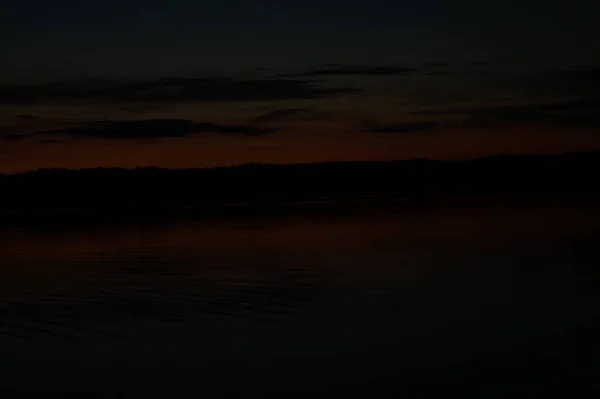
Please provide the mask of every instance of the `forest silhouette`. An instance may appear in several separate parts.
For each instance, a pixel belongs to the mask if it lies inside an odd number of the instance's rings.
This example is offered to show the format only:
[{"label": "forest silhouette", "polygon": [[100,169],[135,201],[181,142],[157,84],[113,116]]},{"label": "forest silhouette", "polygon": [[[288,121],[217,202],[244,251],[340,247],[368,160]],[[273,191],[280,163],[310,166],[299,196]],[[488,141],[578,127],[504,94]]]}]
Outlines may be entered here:
[{"label": "forest silhouette", "polygon": [[121,212],[233,206],[268,206],[297,203],[322,202],[332,203],[361,199],[411,199],[450,196],[470,197],[485,196],[491,197],[572,194],[588,195],[600,192],[600,187],[593,178],[600,168],[600,150],[552,155],[504,155],[460,161],[448,161],[419,159],[384,162],[339,162],[279,165],[254,163],[236,166],[205,169],[166,169],[154,167],[123,168],[61,169],[43,169],[8,175],[0,175],[1,198],[0,215],[23,215],[52,212]]}]

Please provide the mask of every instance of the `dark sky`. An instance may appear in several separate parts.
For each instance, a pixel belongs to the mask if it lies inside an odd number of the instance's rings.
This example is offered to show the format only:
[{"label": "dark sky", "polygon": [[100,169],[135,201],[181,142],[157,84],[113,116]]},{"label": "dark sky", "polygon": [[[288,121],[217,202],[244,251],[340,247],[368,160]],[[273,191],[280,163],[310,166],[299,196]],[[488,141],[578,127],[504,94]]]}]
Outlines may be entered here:
[{"label": "dark sky", "polygon": [[0,18],[0,172],[52,166],[68,167],[157,165],[162,166],[206,166],[250,162],[288,162],[425,157],[462,157],[504,152],[551,152],[600,147],[600,4],[589,1],[524,0],[518,1],[428,0],[409,2],[378,0],[365,1],[313,0],[297,1],[235,0],[105,1],[101,2],[4,0]]}]

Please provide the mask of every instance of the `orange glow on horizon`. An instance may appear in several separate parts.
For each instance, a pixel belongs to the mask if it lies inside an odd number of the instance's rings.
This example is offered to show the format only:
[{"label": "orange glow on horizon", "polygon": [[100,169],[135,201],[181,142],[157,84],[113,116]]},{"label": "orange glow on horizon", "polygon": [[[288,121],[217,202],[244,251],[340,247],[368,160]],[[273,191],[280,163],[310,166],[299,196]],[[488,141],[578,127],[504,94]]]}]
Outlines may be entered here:
[{"label": "orange glow on horizon", "polygon": [[118,167],[133,168],[141,166],[153,166],[169,168],[185,168],[227,166],[252,162],[284,164],[338,161],[383,161],[416,158],[449,159],[461,159],[508,153],[560,153],[583,150],[600,149],[600,138],[595,131],[581,129],[567,134],[563,131],[537,132],[493,130],[479,131],[440,130],[432,134],[391,134],[387,137],[376,136],[371,133],[352,133],[334,136],[314,133],[304,136],[299,133],[254,138],[249,137],[188,138],[149,140],[136,142],[123,140],[73,140],[60,144],[46,144],[31,142],[16,142],[4,148],[0,155],[0,173],[13,173],[42,168],[69,168]]}]

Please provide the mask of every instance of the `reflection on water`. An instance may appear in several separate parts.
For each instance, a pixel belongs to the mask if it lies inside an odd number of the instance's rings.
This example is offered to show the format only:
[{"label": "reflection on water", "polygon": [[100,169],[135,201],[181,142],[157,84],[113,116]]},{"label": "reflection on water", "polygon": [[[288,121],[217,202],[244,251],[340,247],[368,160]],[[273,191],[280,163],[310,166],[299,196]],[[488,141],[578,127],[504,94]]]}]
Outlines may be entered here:
[{"label": "reflection on water", "polygon": [[570,394],[592,390],[599,357],[593,324],[598,319],[597,270],[599,263],[600,213],[588,206],[556,206],[539,204],[526,206],[433,207],[416,210],[369,210],[343,216],[308,215],[257,220],[181,220],[141,225],[83,225],[67,228],[44,226],[0,229],[0,395],[17,398],[22,393],[50,395],[98,393],[98,397],[184,397],[188,395],[258,397],[285,394],[357,397],[467,393],[481,397],[528,396],[550,392]]}]

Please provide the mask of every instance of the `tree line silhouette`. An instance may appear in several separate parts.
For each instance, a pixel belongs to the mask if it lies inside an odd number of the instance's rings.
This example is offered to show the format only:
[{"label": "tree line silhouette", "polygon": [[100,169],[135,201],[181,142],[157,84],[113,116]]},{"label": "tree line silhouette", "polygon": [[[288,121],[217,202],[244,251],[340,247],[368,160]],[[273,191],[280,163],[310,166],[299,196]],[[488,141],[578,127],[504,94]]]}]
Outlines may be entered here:
[{"label": "tree line silhouette", "polygon": [[445,161],[420,159],[385,162],[336,162],[283,165],[254,163],[236,166],[205,169],[166,169],[154,167],[141,167],[133,169],[114,168],[70,169],[44,169],[9,175],[0,175],[0,214],[69,210],[107,211],[152,208],[178,208],[235,204],[251,205],[311,201],[336,201],[368,197],[379,198],[420,198],[440,195],[485,196],[522,195],[550,195],[558,193],[578,193],[586,195],[600,192],[595,176],[600,167],[600,150],[556,155],[505,155],[462,161]]}]

